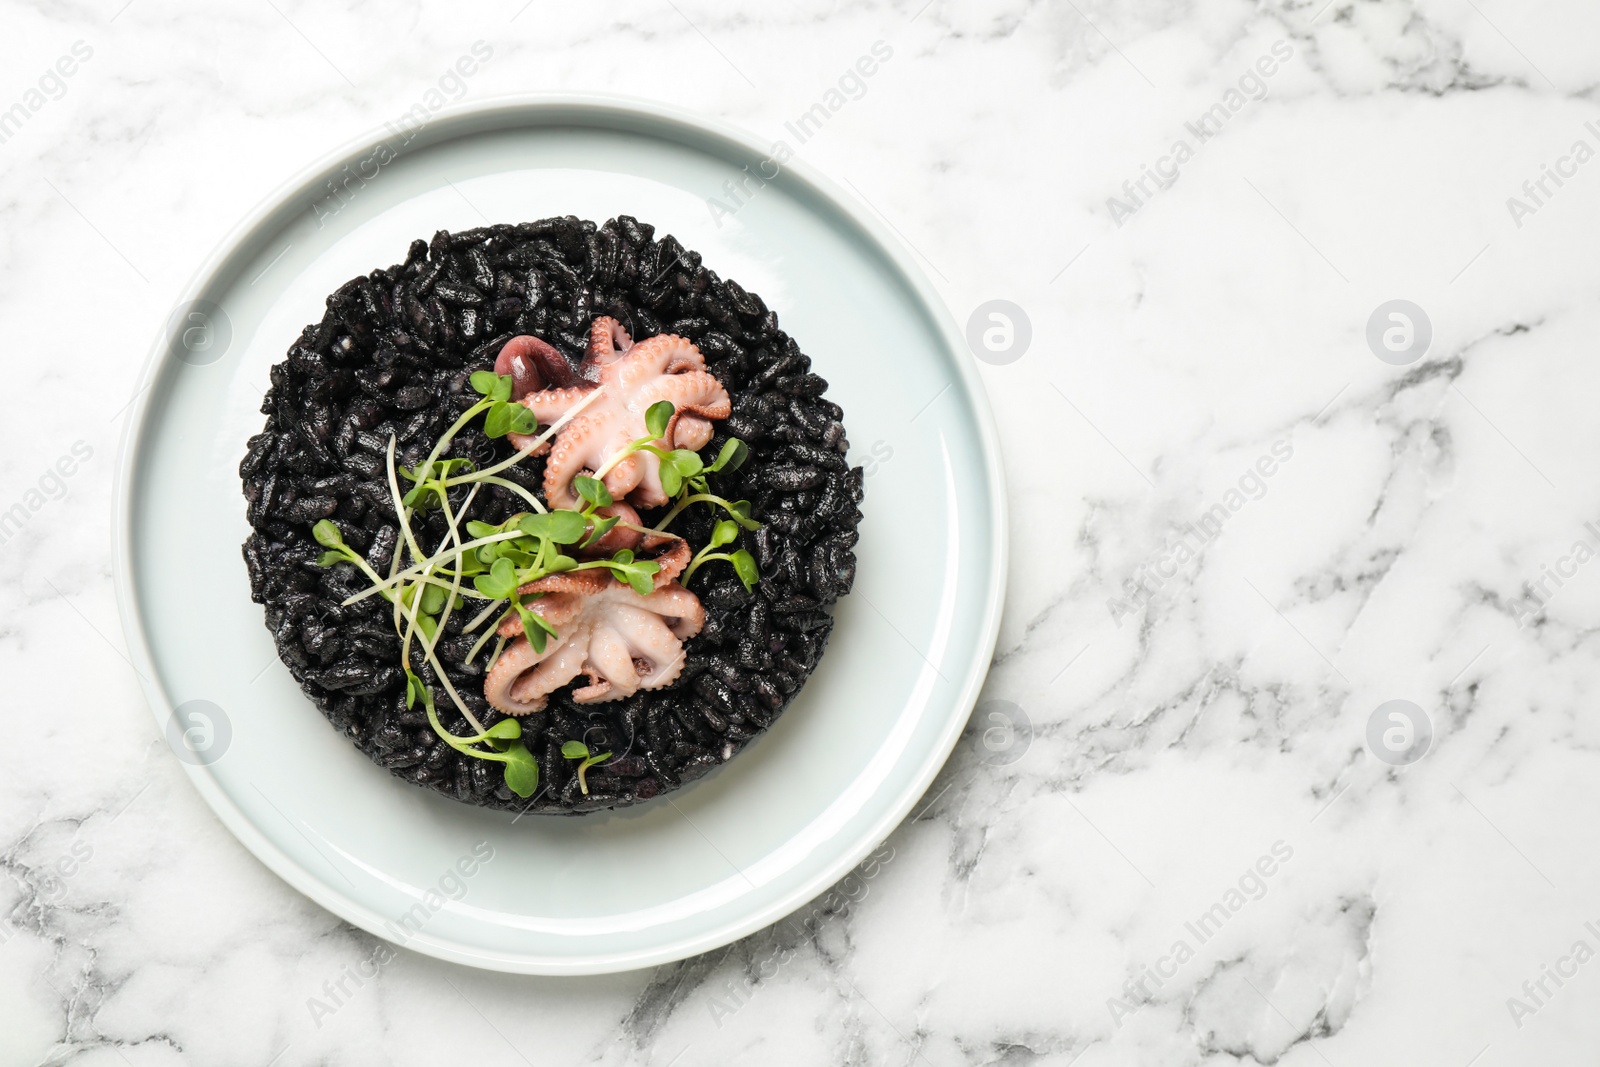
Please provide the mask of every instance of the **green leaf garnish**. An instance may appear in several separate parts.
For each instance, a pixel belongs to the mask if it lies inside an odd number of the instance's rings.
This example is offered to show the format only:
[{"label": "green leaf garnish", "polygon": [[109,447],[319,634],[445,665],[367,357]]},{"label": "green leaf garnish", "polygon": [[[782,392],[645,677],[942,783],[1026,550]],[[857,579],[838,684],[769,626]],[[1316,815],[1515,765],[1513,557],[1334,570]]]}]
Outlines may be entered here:
[{"label": "green leaf garnish", "polygon": [[515,568],[510,560],[501,558],[493,560],[488,574],[480,575],[474,578],[473,583],[475,588],[486,597],[496,600],[509,598],[516,590],[517,584]]},{"label": "green leaf garnish", "polygon": [[737,438],[730,438],[723,446],[714,462],[705,468],[707,473],[722,472],[734,472],[741,468],[749,456],[749,450],[743,441]]},{"label": "green leaf garnish", "polygon": [[546,635],[558,636],[552,625],[536,612],[532,611],[522,603],[519,596],[514,602],[514,608],[523,625],[524,635],[536,652],[542,654],[546,647]]},{"label": "green leaf garnish", "polygon": [[480,395],[489,396],[498,384],[499,377],[491,371],[481,370],[472,373],[469,378],[470,387]]},{"label": "green leaf garnish", "polygon": [[510,402],[514,386],[514,381],[511,375],[499,375],[488,395],[491,400],[502,402]]},{"label": "green leaf garnish", "polygon": [[497,439],[506,435],[511,430],[512,410],[512,405],[505,403],[496,403],[489,410],[484,423],[484,434],[492,439]]},{"label": "green leaf garnish", "polygon": [[675,406],[669,401],[663,400],[651,405],[646,412],[645,422],[646,428],[652,439],[658,440],[664,437],[668,426],[675,412]]},{"label": "green leaf garnish", "polygon": [[317,522],[313,528],[313,535],[318,544],[326,548],[344,547],[342,535],[337,526],[327,518]]},{"label": "green leaf garnish", "polygon": [[660,462],[659,476],[663,491],[669,498],[678,496],[683,484],[683,478],[675,465],[664,459]]},{"label": "green leaf garnish", "polygon": [[571,740],[563,743],[561,750],[563,757],[570,759],[586,759],[589,755],[589,749],[582,741]]},{"label": "green leaf garnish", "polygon": [[627,570],[625,579],[635,593],[641,596],[648,596],[654,589],[654,576],[660,569],[660,565],[652,561],[644,561],[633,564]]},{"label": "green leaf garnish", "polygon": [[759,581],[759,572],[754,558],[748,551],[741,549],[731,554],[729,558],[738,576],[748,591],[752,590]]},{"label": "green leaf garnish", "polygon": [[595,506],[600,507],[608,506],[614,503],[612,496],[609,491],[601,480],[585,475],[579,475],[574,478],[573,485],[575,491],[582,499]]},{"label": "green leaf garnish", "polygon": [[536,760],[521,741],[513,741],[505,749],[503,755],[505,764],[504,777],[507,786],[518,796],[524,798],[531,797],[538,788],[539,776],[539,768]]},{"label": "green leaf garnish", "polygon": [[520,721],[514,718],[506,718],[488,728],[482,736],[489,739],[508,740],[516,739],[522,737],[522,729]]},{"label": "green leaf garnish", "polygon": [[620,520],[618,517],[604,517],[596,519],[593,531],[589,537],[585,539],[581,547],[586,549],[601,539],[615,527]]},{"label": "green leaf garnish", "polygon": [[555,510],[544,517],[548,520],[548,537],[557,544],[574,544],[583,538],[588,524],[578,512],[566,510]]},{"label": "green leaf garnish", "polygon": [[507,404],[510,411],[509,419],[510,431],[519,434],[531,434],[537,431],[538,423],[536,415],[528,408],[519,404]]},{"label": "green leaf garnish", "polygon": [[703,469],[703,464],[698,454],[686,449],[676,449],[669,454],[670,459],[673,466],[683,478],[688,479],[700,473]]}]

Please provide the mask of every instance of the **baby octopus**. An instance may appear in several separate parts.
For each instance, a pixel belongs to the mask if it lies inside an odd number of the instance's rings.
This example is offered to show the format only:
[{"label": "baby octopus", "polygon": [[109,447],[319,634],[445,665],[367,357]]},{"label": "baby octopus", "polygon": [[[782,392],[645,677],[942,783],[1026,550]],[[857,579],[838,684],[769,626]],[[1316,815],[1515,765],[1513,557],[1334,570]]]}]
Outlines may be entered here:
[{"label": "baby octopus", "polygon": [[547,638],[543,652],[536,651],[523,633],[520,617],[502,624],[499,634],[515,639],[505,647],[485,680],[484,693],[490,705],[506,713],[521,716],[543,711],[552,692],[586,672],[589,684],[573,691],[573,700],[582,704],[622,699],[642,689],[661,688],[677,680],[684,663],[682,641],[699,633],[706,616],[697,598],[675,581],[691,558],[688,543],[674,538],[671,549],[657,558],[662,568],[655,576],[655,589],[643,597],[601,570],[554,574],[522,587],[518,592],[543,594],[528,606],[551,624],[558,634]]},{"label": "baby octopus", "polygon": [[[597,472],[632,441],[647,436],[645,413],[651,405],[667,399],[677,410],[657,448],[699,450],[711,440],[713,422],[731,414],[730,395],[707,369],[703,356],[692,342],[676,335],[660,334],[634,344],[627,330],[614,318],[598,317],[591,325],[589,348],[575,373],[560,353],[539,338],[524,336],[508,340],[496,361],[496,372],[513,376],[513,397],[534,412],[542,426],[552,425],[598,387],[604,392],[559,432],[550,448],[544,475],[545,498],[552,508],[573,508],[579,503],[571,485],[578,474]],[[659,457],[647,452],[634,452],[611,468],[603,479],[613,498],[641,508],[658,507],[669,503],[659,477]],[[535,437],[515,434],[509,438],[517,448],[527,448]]]}]

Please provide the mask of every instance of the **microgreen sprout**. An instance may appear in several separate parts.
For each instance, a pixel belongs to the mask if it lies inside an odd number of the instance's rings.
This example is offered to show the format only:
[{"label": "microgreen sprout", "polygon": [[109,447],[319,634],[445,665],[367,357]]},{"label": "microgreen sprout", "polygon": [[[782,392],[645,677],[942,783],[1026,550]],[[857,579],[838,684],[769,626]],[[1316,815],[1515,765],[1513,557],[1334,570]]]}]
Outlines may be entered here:
[{"label": "microgreen sprout", "polygon": [[732,565],[737,575],[748,591],[752,589],[759,580],[759,572],[753,556],[747,550],[739,549],[731,553],[721,553],[713,550],[737,541],[740,526],[732,520],[722,520],[715,525],[708,544],[694,557],[684,574],[682,581],[686,585],[695,572],[705,563],[714,560],[726,560]]},{"label": "microgreen sprout", "polygon": [[591,754],[591,750],[583,741],[566,741],[562,746],[561,752],[564,758],[580,760],[576,772],[581,792],[586,796],[589,792],[586,779],[586,773],[589,768],[611,758],[612,753],[608,751],[597,754]]},{"label": "microgreen sprout", "polygon": [[[409,709],[421,700],[433,730],[454,749],[471,757],[504,763],[504,779],[513,792],[524,798],[532,796],[538,786],[539,768],[536,760],[521,739],[522,734],[521,723],[515,718],[504,719],[471,737],[461,737],[448,731],[438,718],[431,691],[416,674],[408,669],[406,673],[407,682],[406,703]],[[483,751],[473,746],[486,742],[492,751]]]},{"label": "microgreen sprout", "polygon": [[530,409],[511,400],[514,382],[510,375],[497,375],[490,371],[479,370],[470,374],[469,383],[474,391],[486,398],[475,407],[486,407],[488,412],[485,418],[484,431],[489,438],[500,438],[511,432],[527,434],[537,431],[537,420]]},{"label": "microgreen sprout", "polygon": [[[324,519],[317,522],[313,528],[314,539],[327,550],[319,555],[317,563],[325,568],[341,562],[349,562],[355,565],[367,575],[375,584],[383,581],[362,556],[344,543],[341,531],[331,520]],[[392,600],[394,595],[385,591],[385,596]]]},{"label": "microgreen sprout", "polygon": [[739,526],[752,531],[760,528],[761,524],[752,519],[750,502],[745,500],[729,501],[711,492],[706,476],[715,473],[731,473],[743,466],[749,456],[749,448],[739,438],[730,438],[721,449],[715,461],[702,467],[696,455],[694,465],[674,466],[676,488],[669,488],[669,477],[663,460],[662,484],[669,496],[678,496],[680,489],[683,496],[655,527],[658,531],[666,529],[687,506],[702,502],[716,504],[724,509]]}]

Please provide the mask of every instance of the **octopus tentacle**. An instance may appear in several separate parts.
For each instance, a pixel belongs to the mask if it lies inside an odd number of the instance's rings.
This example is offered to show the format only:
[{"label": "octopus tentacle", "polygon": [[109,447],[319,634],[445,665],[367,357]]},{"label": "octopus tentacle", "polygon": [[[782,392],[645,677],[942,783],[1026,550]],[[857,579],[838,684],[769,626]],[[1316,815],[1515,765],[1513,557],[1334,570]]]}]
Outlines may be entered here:
[{"label": "octopus tentacle", "polygon": [[619,360],[635,346],[627,329],[617,320],[608,316],[599,316],[591,324],[589,346],[580,365],[579,375],[587,381],[598,381],[603,368]]},{"label": "octopus tentacle", "polygon": [[[637,489],[648,473],[648,466],[645,456],[634,452],[616,465],[605,477],[604,484],[614,499],[622,499]],[[641,496],[638,502],[645,506],[658,506],[659,503]]]},{"label": "octopus tentacle", "polygon": [[659,334],[635,344],[628,354],[629,361],[653,368],[654,372],[674,374],[686,370],[705,371],[704,359],[697,346],[687,339],[673,334]]},{"label": "octopus tentacle", "polygon": [[645,679],[651,679],[654,684],[669,684],[681,668],[684,660],[681,642],[661,617],[647,610],[630,607],[621,609],[625,611],[628,625],[625,631],[619,628],[618,632],[628,646],[630,655],[635,661],[644,660],[649,665],[643,669],[636,668],[643,686]]},{"label": "octopus tentacle", "polygon": [[692,637],[699,633],[705,622],[705,610],[695,595],[674,582],[642,598],[639,606],[662,617],[675,636],[681,639]]},{"label": "octopus tentacle", "polygon": [[547,503],[554,508],[573,508],[578,500],[571,488],[573,479],[585,469],[593,469],[589,457],[593,450],[593,439],[602,436],[607,428],[605,418],[585,414],[573,419],[556,438],[544,471],[544,485]]},{"label": "octopus tentacle", "polygon": [[710,421],[687,408],[680,408],[674,415],[669,425],[665,439],[671,448],[698,451],[709,442],[714,432]]},{"label": "octopus tentacle", "polygon": [[[585,598],[601,590],[610,577],[602,572],[586,572],[553,575],[519,588],[519,593],[526,594],[532,592],[545,594],[527,605],[529,609],[543,618],[560,632],[580,617],[583,611]],[[496,632],[507,638],[521,635],[524,631],[520,615],[514,615],[500,624]],[[586,581],[592,578],[598,581]]]},{"label": "octopus tentacle", "polygon": [[580,670],[587,656],[591,636],[587,630],[572,633],[568,640],[548,646],[542,661],[531,670],[524,670],[512,684],[509,691],[513,713],[517,713],[514,708],[525,707],[534,710],[542,710],[550,694],[568,682],[575,673]]},{"label": "octopus tentacle", "polygon": [[641,539],[646,550],[653,550],[666,544],[666,550],[650,557],[661,567],[654,577],[654,586],[658,591],[676,580],[692,560],[692,549],[685,539],[674,537],[644,537],[642,534]]},{"label": "octopus tentacle", "polygon": [[586,668],[604,678],[604,685],[596,678],[590,685],[574,691],[573,698],[578,704],[618,699],[633,694],[639,688],[639,673],[634,665],[629,645],[613,625],[597,625],[590,637]]},{"label": "octopus tentacle", "polygon": [[[518,397],[518,402],[533,412],[541,425],[550,425],[557,421],[571,408],[596,387],[591,384],[581,384],[567,388],[552,388]],[[524,451],[537,438],[537,434],[510,433],[506,436],[513,446]],[[550,442],[544,442],[532,451],[530,455],[540,455],[550,450]]]},{"label": "octopus tentacle", "polygon": [[[543,711],[549,694],[567,682],[580,667],[587,648],[587,633],[574,632],[547,643],[544,652],[537,651],[523,638],[506,646],[488,674],[484,684],[485,698],[491,706],[505,713],[519,716]],[[575,657],[578,661],[569,674],[566,667]]]},{"label": "octopus tentacle", "polygon": [[510,339],[501,349],[494,364],[495,374],[510,375],[513,379],[512,398],[519,400],[524,396],[551,387],[564,388],[577,384],[579,378],[564,355],[542,339],[529,335],[521,335]]}]

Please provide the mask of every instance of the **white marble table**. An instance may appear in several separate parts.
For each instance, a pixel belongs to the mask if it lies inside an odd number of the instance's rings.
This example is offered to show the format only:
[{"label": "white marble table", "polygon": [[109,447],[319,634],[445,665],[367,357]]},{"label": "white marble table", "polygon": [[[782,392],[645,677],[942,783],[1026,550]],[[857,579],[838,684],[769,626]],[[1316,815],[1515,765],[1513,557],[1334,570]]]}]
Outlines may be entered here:
[{"label": "white marble table", "polygon": [[[9,386],[0,395],[0,653],[7,737],[0,759],[0,1064],[1050,1064],[1510,1065],[1588,1063],[1600,1038],[1600,861],[1594,845],[1600,771],[1600,564],[1600,417],[1600,225],[1600,7],[1504,0],[1290,3],[939,0],[843,5],[436,3],[393,17],[400,5],[92,0],[45,5],[3,0],[0,13],[0,313]],[[226,833],[181,775],[124,662],[109,573],[108,503],[125,404],[143,353],[196,264],[237,219],[306,162],[437,93],[466,99],[537,88],[628,92],[699,110],[793,144],[807,162],[853,185],[917,251],[960,323],[994,298],[1023,308],[1033,339],[982,368],[1004,439],[1013,519],[1010,601],[985,700],[968,738],[869,873],[791,925],[675,966],[597,979],[507,978],[382,949],[275,879]],[[1007,741],[986,715],[1011,706],[1033,724]],[[481,40],[493,53],[470,79],[444,77]],[[856,442],[859,460],[893,463],[894,441]],[[820,103],[803,144],[787,128]],[[877,49],[871,78],[848,74]]]}]

